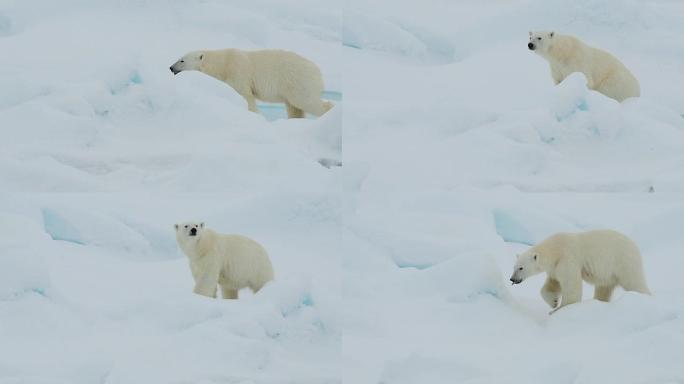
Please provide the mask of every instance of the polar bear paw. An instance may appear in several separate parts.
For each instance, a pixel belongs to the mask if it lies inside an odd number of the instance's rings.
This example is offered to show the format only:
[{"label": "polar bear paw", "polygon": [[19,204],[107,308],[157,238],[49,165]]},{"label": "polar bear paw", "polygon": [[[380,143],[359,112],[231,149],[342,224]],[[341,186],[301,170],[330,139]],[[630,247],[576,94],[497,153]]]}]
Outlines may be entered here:
[{"label": "polar bear paw", "polygon": [[545,302],[553,309],[557,308],[560,302],[561,296],[559,293],[553,292],[546,290],[541,290],[541,295]]}]

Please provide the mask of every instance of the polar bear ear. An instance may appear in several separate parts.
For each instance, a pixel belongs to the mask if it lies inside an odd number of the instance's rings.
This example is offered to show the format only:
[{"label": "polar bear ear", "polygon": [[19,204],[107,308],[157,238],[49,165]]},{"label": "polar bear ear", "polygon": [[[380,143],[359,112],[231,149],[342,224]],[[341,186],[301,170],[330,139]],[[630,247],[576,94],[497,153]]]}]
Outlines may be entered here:
[{"label": "polar bear ear", "polygon": [[202,53],[199,57],[199,60],[203,60],[204,53],[203,55]]},{"label": "polar bear ear", "polygon": [[551,31],[549,36],[552,38],[554,37],[554,33],[556,33],[552,31],[552,33]]},{"label": "polar bear ear", "polygon": [[537,258],[537,254],[534,254],[533,258],[536,262]]},{"label": "polar bear ear", "polygon": [[199,225],[200,228],[204,228],[204,222],[201,222]]},{"label": "polar bear ear", "polygon": [[532,31],[529,31],[529,36],[531,37],[533,33]]},{"label": "polar bear ear", "polygon": [[176,230],[178,230],[179,226],[178,224],[174,224],[175,231]]}]

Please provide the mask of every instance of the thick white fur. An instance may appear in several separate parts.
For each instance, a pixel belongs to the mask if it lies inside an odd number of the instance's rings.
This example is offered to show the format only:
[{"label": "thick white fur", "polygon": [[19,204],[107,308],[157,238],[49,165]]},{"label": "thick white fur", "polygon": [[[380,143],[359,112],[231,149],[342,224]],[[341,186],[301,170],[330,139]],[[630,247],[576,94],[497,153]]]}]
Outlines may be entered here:
[{"label": "thick white fur", "polygon": [[518,256],[511,279],[515,283],[519,283],[528,277],[546,271],[547,279],[541,290],[542,297],[554,310],[562,299],[559,308],[582,300],[582,280],[595,286],[594,298],[603,301],[609,301],[616,286],[620,286],[627,291],[634,291],[650,295],[645,279],[641,256],[637,245],[623,234],[610,230],[595,230],[581,233],[559,233],[549,237]]},{"label": "thick white fur", "polygon": [[193,51],[188,53],[170,67],[171,71],[176,74],[184,70],[197,70],[226,83],[247,100],[249,111],[258,112],[255,100],[286,103],[289,118],[305,117],[305,112],[318,116],[322,115],[334,106],[330,102],[321,100],[321,92],[325,89],[321,73],[316,64],[297,54],[283,50],[267,50],[247,51],[235,49]]},{"label": "thick white fur", "polygon": [[575,72],[581,72],[586,76],[588,88],[599,92],[620,102],[628,98],[640,96],[640,85],[635,76],[613,55],[603,50],[589,46],[573,36],[562,35],[552,32],[530,32],[530,40],[528,47],[548,61],[550,65],[552,77],[556,85],[562,82],[566,77]]},{"label": "thick white fur", "polygon": [[[195,282],[194,293],[210,297],[216,297],[217,286],[221,287],[223,299],[238,299],[238,290],[248,287],[254,292],[258,292],[267,282],[273,280],[274,276],[271,262],[265,249],[255,241],[244,236],[236,235],[221,234],[209,229],[205,228],[203,223],[190,223],[176,224],[176,238],[179,246],[189,259],[190,268]],[[190,236],[190,232],[193,227],[197,231],[197,236]]]}]

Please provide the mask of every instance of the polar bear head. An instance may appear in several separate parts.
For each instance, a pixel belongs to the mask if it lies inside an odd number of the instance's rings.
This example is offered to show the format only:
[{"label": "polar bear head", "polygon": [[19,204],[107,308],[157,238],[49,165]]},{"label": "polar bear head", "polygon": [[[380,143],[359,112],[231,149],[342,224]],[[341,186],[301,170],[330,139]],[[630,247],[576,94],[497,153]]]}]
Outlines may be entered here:
[{"label": "polar bear head", "polygon": [[543,54],[548,50],[555,35],[555,32],[551,31],[547,31],[535,32],[529,31],[529,39],[528,46],[529,50],[535,51],[536,53]]},{"label": "polar bear head", "polygon": [[514,284],[518,284],[529,277],[540,273],[544,271],[539,261],[540,255],[538,250],[533,248],[517,256],[517,258],[512,275],[509,280]]},{"label": "polar bear head", "polygon": [[199,239],[205,227],[203,222],[183,222],[185,223],[176,224],[174,225],[176,232],[177,239],[184,242],[191,241]]},{"label": "polar bear head", "polygon": [[200,70],[201,63],[205,56],[204,51],[193,51],[183,56],[170,67],[171,72],[175,75],[185,70]]}]

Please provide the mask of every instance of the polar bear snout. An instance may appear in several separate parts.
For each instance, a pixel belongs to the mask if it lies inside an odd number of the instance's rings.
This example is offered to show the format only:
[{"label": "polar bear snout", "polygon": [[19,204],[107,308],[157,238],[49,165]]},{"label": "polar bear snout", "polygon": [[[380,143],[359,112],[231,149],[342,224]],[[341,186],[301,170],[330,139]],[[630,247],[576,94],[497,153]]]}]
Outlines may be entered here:
[{"label": "polar bear snout", "polygon": [[523,280],[519,278],[511,277],[510,280],[514,285],[516,284],[520,284],[522,281]]},{"label": "polar bear snout", "polygon": [[173,67],[175,66],[171,66],[170,68],[169,66],[170,71],[175,75],[181,72],[180,70],[177,70]]},{"label": "polar bear snout", "polygon": [[191,228],[189,232],[189,236],[196,236],[197,234],[197,228]]},{"label": "polar bear snout", "polygon": [[530,42],[531,43],[527,43],[529,44],[527,45],[530,50],[535,50],[535,48],[536,48],[534,44]]}]

